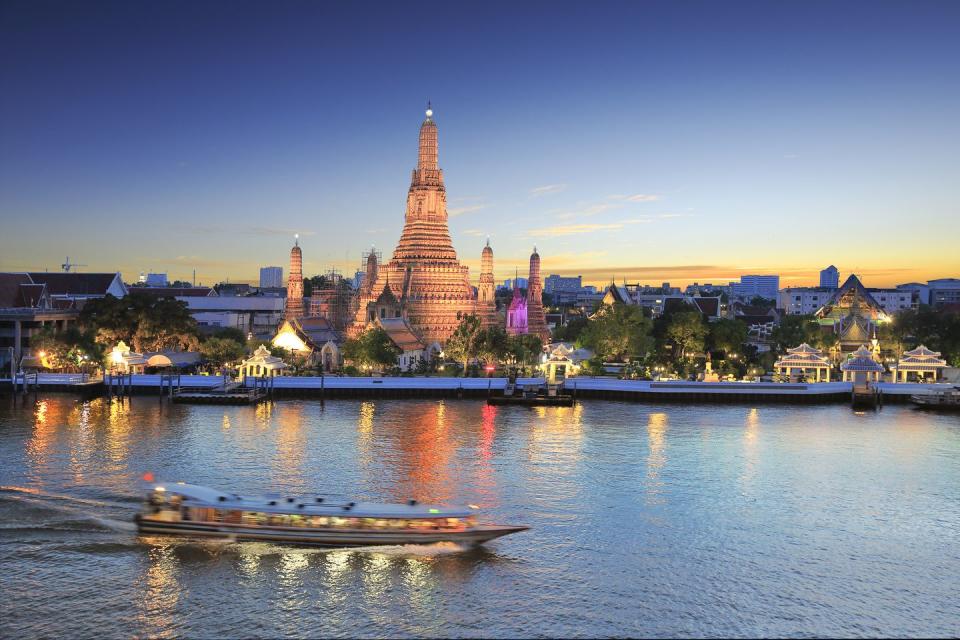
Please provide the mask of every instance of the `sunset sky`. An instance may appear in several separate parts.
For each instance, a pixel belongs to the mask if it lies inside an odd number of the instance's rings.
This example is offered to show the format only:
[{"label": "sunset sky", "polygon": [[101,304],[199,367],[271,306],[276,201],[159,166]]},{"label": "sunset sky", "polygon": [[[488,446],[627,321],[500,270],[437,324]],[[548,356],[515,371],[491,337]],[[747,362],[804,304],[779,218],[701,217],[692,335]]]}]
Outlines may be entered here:
[{"label": "sunset sky", "polygon": [[869,287],[960,275],[960,36],[960,2],[765,2],[489,3],[468,7],[465,3],[201,2],[5,2],[0,8],[0,270],[56,270],[67,255],[85,271],[120,271],[130,281],[141,271],[166,271],[174,278],[255,282],[260,265],[286,265],[294,233],[300,232],[307,276],[335,267],[351,274],[372,244],[389,256],[399,236],[425,103],[433,101],[454,244],[476,281],[485,236],[494,248],[498,281],[524,270],[534,244],[542,256],[544,273],[582,274],[588,282],[725,282],[745,273],[779,273],[782,286],[815,283],[817,271],[831,263],[862,276]]}]

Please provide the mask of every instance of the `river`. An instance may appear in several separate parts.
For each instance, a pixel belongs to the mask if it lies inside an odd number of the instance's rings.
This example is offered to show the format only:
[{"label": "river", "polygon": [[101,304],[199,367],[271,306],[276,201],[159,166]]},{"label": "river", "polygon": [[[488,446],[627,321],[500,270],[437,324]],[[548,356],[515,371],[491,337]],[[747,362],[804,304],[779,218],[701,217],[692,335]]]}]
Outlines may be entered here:
[{"label": "river", "polygon": [[[783,636],[957,636],[960,628],[960,416],[889,405],[877,412],[853,412],[846,406],[650,405],[589,400],[573,408],[490,407],[472,400],[285,401],[250,407],[172,405],[147,396],[124,402],[52,394],[24,405],[0,397],[0,637],[250,637]],[[532,529],[471,550],[448,545],[337,549],[137,537],[132,522],[142,491],[137,479],[148,470],[158,478],[207,484],[233,492],[343,495],[368,500],[476,503],[496,521],[530,525]]]}]

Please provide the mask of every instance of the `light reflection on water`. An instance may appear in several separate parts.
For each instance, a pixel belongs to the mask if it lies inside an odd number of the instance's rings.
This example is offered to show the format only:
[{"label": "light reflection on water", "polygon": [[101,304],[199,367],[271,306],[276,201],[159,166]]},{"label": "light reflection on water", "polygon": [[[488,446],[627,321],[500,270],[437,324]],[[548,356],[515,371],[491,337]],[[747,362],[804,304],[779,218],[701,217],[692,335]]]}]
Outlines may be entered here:
[{"label": "light reflection on water", "polygon": [[[618,403],[584,403],[572,408],[489,407],[474,401],[393,401],[264,403],[255,408],[169,405],[152,398],[83,401],[53,395],[27,407],[0,406],[0,546],[4,597],[0,602],[0,636],[274,636],[759,635],[950,635],[956,632],[960,525],[960,418],[889,406],[880,412],[853,413],[846,407],[649,406]],[[244,492],[339,493],[366,499],[479,503],[494,520],[530,524],[533,530],[473,551],[445,545],[334,550],[247,543],[138,538],[129,529],[140,491],[137,479],[147,469],[167,479],[184,479]]]}]

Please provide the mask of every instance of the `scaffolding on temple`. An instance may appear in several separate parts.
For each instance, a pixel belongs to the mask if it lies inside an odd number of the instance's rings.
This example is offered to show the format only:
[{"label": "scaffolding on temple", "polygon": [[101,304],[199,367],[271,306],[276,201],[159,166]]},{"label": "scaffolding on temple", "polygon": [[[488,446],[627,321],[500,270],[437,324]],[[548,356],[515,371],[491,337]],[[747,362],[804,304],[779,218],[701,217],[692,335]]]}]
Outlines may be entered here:
[{"label": "scaffolding on temple", "polygon": [[343,331],[352,320],[355,312],[355,302],[356,296],[351,281],[344,278],[340,271],[335,268],[331,268],[321,276],[318,283],[314,286],[311,296],[309,316],[327,319],[333,329]]}]

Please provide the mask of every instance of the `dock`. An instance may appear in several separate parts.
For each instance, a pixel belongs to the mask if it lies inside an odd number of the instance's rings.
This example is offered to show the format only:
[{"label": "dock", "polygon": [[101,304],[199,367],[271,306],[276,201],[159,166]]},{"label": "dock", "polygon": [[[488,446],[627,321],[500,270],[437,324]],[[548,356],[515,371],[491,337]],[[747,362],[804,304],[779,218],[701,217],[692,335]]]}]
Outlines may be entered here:
[{"label": "dock", "polygon": [[[509,382],[506,378],[397,377],[285,376],[268,379],[268,386],[253,395],[249,394],[262,378],[245,378],[238,388],[216,389],[223,384],[222,376],[141,374],[104,379],[84,377],[77,374],[29,374],[28,393],[67,392],[89,397],[106,396],[150,395],[172,400],[178,388],[183,402],[255,402],[263,399],[312,398],[322,400],[347,399],[462,398],[485,399],[502,395]],[[563,393],[572,395],[575,400],[612,400],[648,403],[791,403],[810,404],[851,403],[852,382],[805,383],[657,381],[578,376],[564,381]],[[950,383],[928,384],[883,382],[876,385],[884,404],[909,402],[910,395],[953,387]],[[15,388],[11,379],[0,379],[0,394],[22,393],[24,388],[22,379]],[[516,385],[543,387],[544,378],[519,378]]]}]

